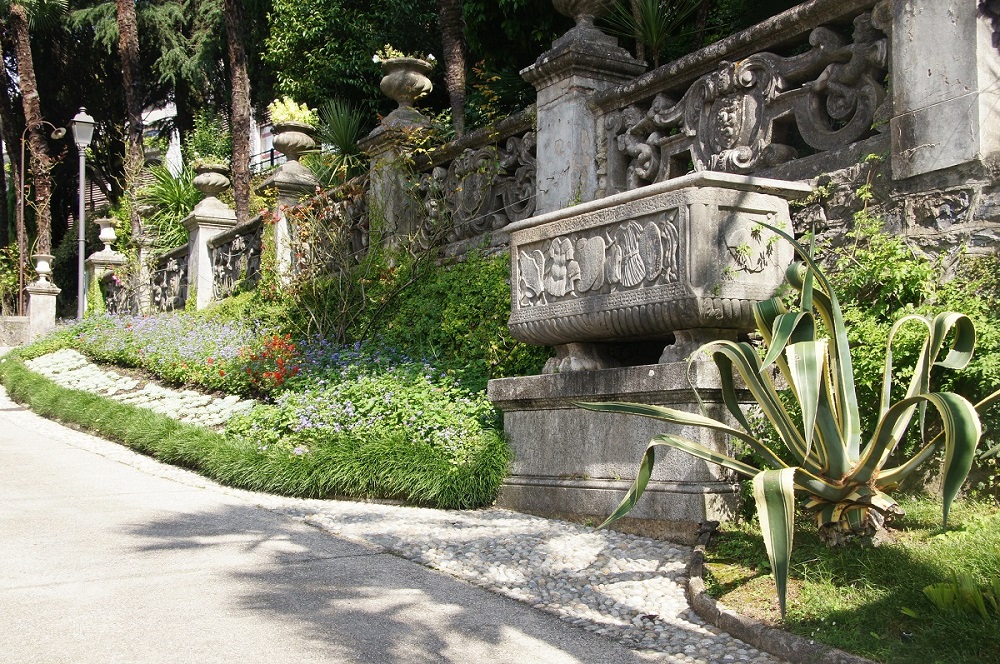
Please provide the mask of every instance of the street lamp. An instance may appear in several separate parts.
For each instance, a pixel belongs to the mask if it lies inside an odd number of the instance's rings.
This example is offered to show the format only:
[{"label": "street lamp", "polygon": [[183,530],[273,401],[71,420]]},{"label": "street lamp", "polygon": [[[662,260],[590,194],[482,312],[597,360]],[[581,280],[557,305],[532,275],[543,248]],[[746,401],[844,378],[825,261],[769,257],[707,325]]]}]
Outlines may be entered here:
[{"label": "street lamp", "polygon": [[66,132],[65,128],[55,126],[50,122],[43,120],[39,122],[28,125],[22,133],[21,140],[19,184],[18,197],[17,231],[18,249],[18,315],[24,315],[24,291],[25,269],[27,246],[24,213],[24,200],[26,195],[25,186],[25,137],[28,131],[46,125],[52,128],[51,139],[60,140],[65,136]]},{"label": "street lamp", "polygon": [[78,259],[78,318],[82,319],[84,315],[86,302],[84,265],[85,237],[84,217],[85,213],[85,151],[92,141],[95,122],[93,118],[86,113],[86,109],[82,107],[71,122],[71,126],[75,143],[78,149],[79,159],[79,204],[77,221],[79,254]]}]

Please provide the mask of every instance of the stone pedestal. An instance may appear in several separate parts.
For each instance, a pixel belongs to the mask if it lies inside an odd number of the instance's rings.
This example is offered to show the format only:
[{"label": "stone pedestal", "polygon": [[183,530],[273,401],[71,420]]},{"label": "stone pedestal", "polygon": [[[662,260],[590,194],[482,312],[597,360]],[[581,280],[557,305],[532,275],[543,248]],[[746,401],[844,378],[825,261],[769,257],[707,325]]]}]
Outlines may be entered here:
[{"label": "stone pedestal", "polygon": [[594,112],[589,105],[590,98],[596,93],[632,79],[645,71],[645,64],[636,60],[611,37],[590,26],[579,25],[561,38],[531,66],[521,72],[522,77],[536,88],[537,94],[537,196],[536,213],[549,212],[596,198],[598,190],[598,129]]},{"label": "stone pedestal", "polygon": [[400,164],[400,158],[405,153],[404,146],[410,134],[425,130],[430,124],[429,120],[413,107],[401,107],[393,111],[365,138],[359,142],[359,146],[370,158],[369,208],[375,224],[381,221],[384,241],[394,244],[404,240],[416,232],[419,220],[426,212],[418,201],[407,193],[409,189]]},{"label": "stone pedestal", "polygon": [[61,290],[46,279],[41,279],[26,287],[29,294],[28,313],[28,333],[29,341],[33,341],[45,335],[55,328],[56,310],[56,299]]},{"label": "stone pedestal", "polygon": [[[613,512],[631,485],[648,442],[655,435],[668,432],[687,436],[715,450],[726,451],[725,437],[703,429],[681,428],[648,418],[587,411],[573,404],[582,401],[638,401],[698,412],[697,400],[687,381],[687,362],[492,380],[488,387],[489,399],[504,412],[504,430],[515,455],[511,474],[501,491],[497,506],[525,512],[599,524]],[[678,451],[659,448],[654,473],[646,492],[628,516],[615,524],[615,528],[691,543],[696,536],[697,524],[705,520],[719,520],[731,517],[738,499],[738,485],[728,472]],[[711,362],[696,362],[691,369],[692,380],[706,402],[716,401],[708,415],[728,422],[729,417],[720,401],[718,373]]]},{"label": "stone pedestal", "polygon": [[986,5],[975,0],[939,0],[919,3],[897,0],[893,3],[891,88],[893,93],[893,116],[891,120],[893,178],[899,180],[977,161],[1000,150],[1000,87],[996,84],[1000,70],[1000,52],[997,48],[998,31]]},{"label": "stone pedestal", "polygon": [[[127,259],[121,253],[107,249],[95,253],[85,260],[85,294],[89,294],[93,284],[100,282],[108,272],[112,272],[126,263]],[[87,309],[87,300],[85,297],[84,311],[86,315]]]},{"label": "stone pedestal", "polygon": [[[189,232],[189,241],[188,284],[190,289],[195,289],[196,309],[203,309],[212,301],[214,289],[214,272],[208,243],[210,239],[236,225],[236,212],[213,196],[209,196],[196,206],[194,210],[181,222]],[[187,297],[192,297],[190,290]]]},{"label": "stone pedestal", "polygon": [[274,238],[276,250],[276,271],[286,281],[292,273],[292,228],[284,211],[297,205],[305,198],[315,193],[319,182],[309,169],[304,166],[296,159],[291,159],[281,165],[265,182],[259,189],[264,190],[272,188],[277,190],[279,219],[274,223]]}]

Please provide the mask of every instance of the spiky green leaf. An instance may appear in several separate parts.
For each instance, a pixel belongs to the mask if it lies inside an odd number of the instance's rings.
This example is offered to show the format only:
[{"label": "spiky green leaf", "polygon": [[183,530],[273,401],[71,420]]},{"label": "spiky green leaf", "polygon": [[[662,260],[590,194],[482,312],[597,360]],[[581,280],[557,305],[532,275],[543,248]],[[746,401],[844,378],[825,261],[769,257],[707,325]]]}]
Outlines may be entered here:
[{"label": "spiky green leaf", "polygon": [[776,584],[782,619],[786,610],[787,583],[794,532],[794,491],[795,467],[776,470],[766,470],[754,476],[752,483],[754,495],[766,548]]}]

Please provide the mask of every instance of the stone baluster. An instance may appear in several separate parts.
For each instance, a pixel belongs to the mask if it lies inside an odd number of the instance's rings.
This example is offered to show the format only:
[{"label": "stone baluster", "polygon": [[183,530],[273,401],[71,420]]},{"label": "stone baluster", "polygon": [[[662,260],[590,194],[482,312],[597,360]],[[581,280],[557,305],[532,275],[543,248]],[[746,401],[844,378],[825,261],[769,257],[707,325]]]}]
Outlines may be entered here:
[{"label": "stone baluster", "polygon": [[213,300],[214,284],[214,272],[208,243],[211,238],[236,225],[236,215],[233,209],[218,199],[217,195],[230,186],[227,167],[217,165],[205,165],[196,169],[197,174],[194,180],[194,186],[206,196],[182,222],[184,226],[189,232],[189,242],[188,281],[189,289],[194,289],[194,293],[188,292],[188,297],[196,296],[196,309],[203,309]]}]

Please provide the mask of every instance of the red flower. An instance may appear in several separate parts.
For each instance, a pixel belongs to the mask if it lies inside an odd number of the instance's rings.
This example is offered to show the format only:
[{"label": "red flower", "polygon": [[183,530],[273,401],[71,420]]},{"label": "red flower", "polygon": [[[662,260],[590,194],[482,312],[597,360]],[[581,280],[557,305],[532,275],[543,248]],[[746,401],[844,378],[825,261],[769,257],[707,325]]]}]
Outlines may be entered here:
[{"label": "red flower", "polygon": [[206,361],[208,365],[212,365],[213,363],[213,359],[212,357],[208,357]]},{"label": "red flower", "polygon": [[225,375],[225,371],[220,369],[219,371],[219,375],[222,377],[226,376]]}]

